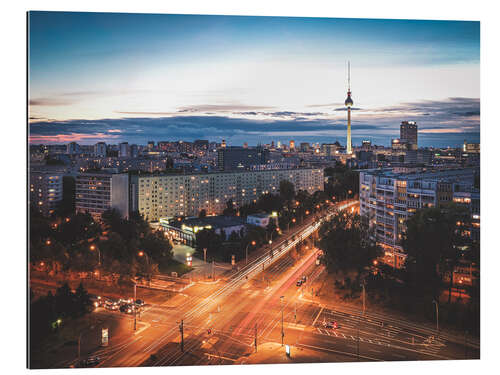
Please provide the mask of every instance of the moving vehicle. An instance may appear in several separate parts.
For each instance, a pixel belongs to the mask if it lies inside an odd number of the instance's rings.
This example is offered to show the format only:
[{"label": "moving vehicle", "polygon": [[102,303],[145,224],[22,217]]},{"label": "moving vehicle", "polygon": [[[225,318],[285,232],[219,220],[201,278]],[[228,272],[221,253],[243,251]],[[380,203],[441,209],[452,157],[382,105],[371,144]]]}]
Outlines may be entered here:
[{"label": "moving vehicle", "polygon": [[100,358],[97,356],[92,356],[80,361],[80,366],[83,367],[88,367],[93,366],[99,363],[100,363]]},{"label": "moving vehicle", "polygon": [[336,329],[338,328],[338,324],[337,321],[330,321],[325,323],[325,328],[332,329]]},{"label": "moving vehicle", "polygon": [[131,304],[124,304],[120,306],[120,312],[128,314],[133,314],[135,309],[135,306]]}]

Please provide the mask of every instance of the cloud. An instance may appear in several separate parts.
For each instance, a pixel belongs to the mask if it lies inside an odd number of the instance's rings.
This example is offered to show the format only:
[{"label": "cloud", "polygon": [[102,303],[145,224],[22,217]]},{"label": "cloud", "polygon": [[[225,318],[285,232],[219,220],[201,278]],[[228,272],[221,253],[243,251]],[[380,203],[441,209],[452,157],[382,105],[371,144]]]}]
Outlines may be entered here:
[{"label": "cloud", "polygon": [[75,103],[73,102],[75,101],[62,98],[52,97],[43,97],[41,98],[30,99],[29,101],[29,105],[32,106],[62,106],[71,105]]},{"label": "cloud", "polygon": [[271,110],[275,108],[271,106],[259,106],[236,104],[223,104],[219,105],[205,104],[207,105],[186,106],[178,108],[178,112],[182,113],[185,112],[191,113],[212,111],[223,112],[243,111],[264,110]]},{"label": "cloud", "polygon": [[[133,143],[145,144],[147,141],[208,139],[214,142],[224,139],[235,146],[244,142],[254,144],[277,140],[286,141],[292,139],[308,142],[331,142],[337,140],[345,140],[346,132],[346,115],[341,113],[329,115],[321,112],[276,111],[256,110],[234,111],[235,103],[216,107],[227,109],[227,113],[214,115],[194,114],[187,112],[153,112],[128,112],[141,117],[127,117],[115,119],[54,121],[30,120],[30,142],[64,142],[68,139],[77,139],[80,135],[82,142],[90,143],[99,138],[113,142],[126,141]],[[473,141],[478,141],[480,128],[480,99],[470,98],[449,98],[441,101],[425,101],[410,103],[389,107],[357,110],[352,116],[352,134],[355,143],[362,139],[371,139],[379,144],[389,145],[391,138],[399,138],[399,125],[403,120],[416,121],[419,127],[419,145],[462,144],[464,137]]]}]

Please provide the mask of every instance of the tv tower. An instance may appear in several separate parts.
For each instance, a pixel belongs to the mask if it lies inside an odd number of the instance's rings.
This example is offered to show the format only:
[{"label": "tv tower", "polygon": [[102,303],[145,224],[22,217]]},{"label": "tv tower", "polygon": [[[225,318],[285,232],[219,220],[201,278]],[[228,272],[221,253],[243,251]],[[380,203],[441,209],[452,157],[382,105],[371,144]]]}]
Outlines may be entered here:
[{"label": "tv tower", "polygon": [[347,98],[345,101],[345,105],[347,108],[347,140],[346,153],[348,154],[352,154],[351,128],[351,106],[353,105],[353,101],[351,97],[350,80],[350,61],[348,61],[348,85]]}]

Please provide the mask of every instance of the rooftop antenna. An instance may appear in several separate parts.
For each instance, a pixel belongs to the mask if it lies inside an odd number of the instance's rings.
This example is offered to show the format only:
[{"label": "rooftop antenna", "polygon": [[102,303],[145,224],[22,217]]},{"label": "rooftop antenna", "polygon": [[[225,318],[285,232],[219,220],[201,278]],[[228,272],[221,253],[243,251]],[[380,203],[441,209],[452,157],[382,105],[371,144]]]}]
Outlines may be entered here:
[{"label": "rooftop antenna", "polygon": [[348,91],[350,91],[350,61],[348,61]]}]

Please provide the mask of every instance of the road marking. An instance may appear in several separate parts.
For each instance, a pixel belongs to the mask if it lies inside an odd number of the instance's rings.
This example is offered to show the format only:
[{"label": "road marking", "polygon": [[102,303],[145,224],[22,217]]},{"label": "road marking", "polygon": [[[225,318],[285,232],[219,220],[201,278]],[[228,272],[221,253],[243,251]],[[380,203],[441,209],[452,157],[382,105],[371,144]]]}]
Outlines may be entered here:
[{"label": "road marking", "polygon": [[324,306],[321,306],[321,308],[318,314],[314,320],[312,324],[312,326],[315,326],[315,324],[320,315],[324,308]]}]

